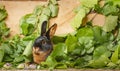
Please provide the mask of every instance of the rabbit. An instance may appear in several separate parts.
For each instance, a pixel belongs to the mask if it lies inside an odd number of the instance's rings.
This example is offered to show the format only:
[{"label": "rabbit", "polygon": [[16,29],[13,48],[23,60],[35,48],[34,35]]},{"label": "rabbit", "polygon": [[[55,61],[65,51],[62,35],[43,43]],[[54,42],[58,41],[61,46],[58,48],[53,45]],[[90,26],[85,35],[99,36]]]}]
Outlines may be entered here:
[{"label": "rabbit", "polygon": [[41,35],[37,38],[35,40],[33,44],[32,52],[33,56],[33,61],[38,64],[39,64],[44,61],[45,61],[48,56],[49,56],[53,49],[53,45],[51,41],[51,39],[55,33],[57,26],[57,24],[52,25],[48,30],[49,31],[46,31],[47,23],[47,21],[45,21],[42,23],[41,30]]}]

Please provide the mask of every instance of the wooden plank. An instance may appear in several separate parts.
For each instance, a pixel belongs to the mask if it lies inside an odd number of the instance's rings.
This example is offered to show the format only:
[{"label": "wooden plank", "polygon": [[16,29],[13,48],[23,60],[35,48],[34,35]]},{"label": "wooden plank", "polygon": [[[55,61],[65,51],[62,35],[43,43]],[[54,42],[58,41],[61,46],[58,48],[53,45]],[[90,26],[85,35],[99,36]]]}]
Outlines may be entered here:
[{"label": "wooden plank", "polygon": [[[6,22],[9,28],[10,26],[11,30],[11,36],[16,35],[14,34],[18,34],[20,33],[19,22],[20,18],[26,14],[31,13],[35,7],[36,6],[41,4],[43,5],[47,3],[44,1],[22,1],[24,0],[18,1],[14,1],[8,0],[10,1],[0,1],[0,5],[1,3],[4,4],[8,13],[8,17],[6,21]],[[73,13],[74,8],[75,8],[80,5],[79,0],[60,0],[59,2],[58,0],[59,6],[59,13],[57,17],[50,20],[50,24],[53,25],[51,24],[57,23],[58,25],[57,31],[56,31],[55,35],[59,35],[72,32],[74,31],[71,26],[70,23],[73,18],[75,15],[74,11]],[[104,16],[98,14],[94,20],[93,18],[93,23],[96,25],[102,26],[104,23]],[[95,14],[90,14],[87,18],[90,20],[94,15]]]},{"label": "wooden plank", "polygon": [[47,69],[49,70],[0,70],[1,71],[120,71],[120,70],[116,70],[104,69],[57,69],[51,70]]},{"label": "wooden plank", "polygon": [[[16,35],[14,34],[18,34],[20,33],[19,22],[20,18],[26,14],[31,13],[35,7],[36,6],[42,4],[42,5],[46,4],[46,2],[42,0],[43,1],[38,1],[30,0],[32,1],[27,0],[29,1],[20,0],[14,1],[8,0],[6,1],[0,1],[0,4],[4,4],[8,13],[8,17],[6,21],[6,22],[9,28],[10,26],[11,30],[11,36]],[[58,25],[57,31],[56,31],[55,35],[59,35],[72,32],[74,31],[71,26],[70,23],[73,18],[75,15],[74,11],[73,13],[74,8],[75,8],[80,5],[79,0],[60,0],[59,2],[58,0],[59,6],[59,13],[57,17],[50,20],[50,24],[53,25],[51,24],[57,23]],[[104,23],[104,19],[105,17],[99,14],[98,14],[94,20],[93,18],[93,23],[96,25],[102,26]],[[88,19],[89,21],[94,15],[95,14],[91,14],[87,17]],[[103,5],[104,2],[102,0],[101,4]],[[67,30],[66,28],[67,26]]]},{"label": "wooden plank", "polygon": [[43,5],[46,3],[42,1],[0,1],[0,5],[1,4],[5,5],[5,7],[8,13],[8,18],[7,16],[6,23],[8,27],[9,27],[11,32],[11,36],[16,35],[14,34],[19,34],[20,32],[19,26],[19,22],[20,18],[26,14],[32,13],[33,9],[38,5],[42,4]]},{"label": "wooden plank", "polygon": [[[16,35],[14,34],[18,34],[20,33],[19,30],[20,32],[19,26],[19,22],[20,18],[26,14],[31,13],[35,7],[36,6],[42,4],[42,5],[47,3],[43,1],[24,1],[20,0],[22,1],[0,1],[0,4],[4,4],[8,13],[8,17],[6,21],[7,25],[7,26],[11,28],[11,36]],[[78,0],[74,1],[76,0],[61,0],[57,3],[59,3],[59,13],[57,18],[51,19],[50,23],[53,24],[53,23],[57,23],[58,25],[58,27],[56,33],[57,35],[60,34],[68,33],[73,31],[73,30],[70,25],[70,22],[73,17],[74,17],[75,13],[73,13],[73,9],[79,5],[79,1]],[[66,28],[67,26],[67,30]]]},{"label": "wooden plank", "polygon": [[48,1],[46,0],[0,0],[1,1]]}]

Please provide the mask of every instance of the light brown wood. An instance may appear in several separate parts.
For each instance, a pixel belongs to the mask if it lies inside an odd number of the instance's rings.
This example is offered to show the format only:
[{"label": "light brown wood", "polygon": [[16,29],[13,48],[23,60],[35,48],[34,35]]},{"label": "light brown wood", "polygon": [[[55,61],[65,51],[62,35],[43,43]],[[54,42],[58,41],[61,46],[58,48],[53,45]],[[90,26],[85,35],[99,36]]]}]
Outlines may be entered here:
[{"label": "light brown wood", "polygon": [[[8,13],[8,18],[6,20],[7,26],[10,27],[11,31],[10,29],[11,33],[11,36],[14,36],[15,34],[19,34],[20,32],[19,22],[20,18],[26,14],[31,13],[32,13],[32,12],[35,7],[36,6],[41,4],[43,5],[47,3],[44,1],[24,1],[20,0],[22,1],[0,1],[0,4],[4,4]],[[59,6],[59,12],[57,17],[50,20],[50,24],[53,25],[51,24],[57,23],[58,27],[56,32],[55,35],[62,35],[68,33],[70,33],[74,31],[71,26],[70,23],[73,18],[74,18],[75,14],[73,11],[74,9],[75,8],[80,5],[79,0],[60,0],[59,2],[58,0]],[[98,14],[93,21],[94,24],[99,24],[101,27],[104,23],[104,19],[105,17],[101,15]],[[88,17],[89,21],[94,15],[94,14],[90,14]]]},{"label": "light brown wood", "polygon": [[7,16],[6,23],[7,25],[11,30],[10,29],[12,37],[13,35],[18,34],[20,33],[19,26],[19,22],[20,18],[26,14],[31,13],[32,13],[32,12],[35,7],[36,6],[40,4],[45,4],[45,2],[39,1],[0,1],[0,5],[1,4],[5,5],[5,7],[8,13],[8,18]]},{"label": "light brown wood", "polygon": [[[6,20],[7,26],[11,28],[11,32],[12,36],[16,34],[19,34],[20,32],[19,26],[19,22],[20,18],[26,14],[31,13],[35,7],[36,6],[40,4],[46,4],[46,2],[38,1],[0,1],[0,4],[4,4],[8,13],[8,18]],[[58,25],[58,27],[56,33],[57,35],[60,34],[68,33],[73,31],[70,25],[70,21],[74,16],[73,9],[77,6],[79,5],[79,1],[75,0],[77,1],[71,0],[60,0],[59,3],[59,13],[57,18],[51,19],[51,23],[50,21],[51,24],[57,23]]]}]

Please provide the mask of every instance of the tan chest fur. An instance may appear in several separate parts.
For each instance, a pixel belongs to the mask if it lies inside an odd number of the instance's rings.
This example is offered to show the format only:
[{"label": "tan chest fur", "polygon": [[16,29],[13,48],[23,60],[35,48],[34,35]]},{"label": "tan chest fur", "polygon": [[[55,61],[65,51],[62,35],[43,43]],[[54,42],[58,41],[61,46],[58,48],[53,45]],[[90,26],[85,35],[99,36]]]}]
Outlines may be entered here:
[{"label": "tan chest fur", "polygon": [[43,51],[38,48],[34,48],[33,46],[33,52],[32,50],[33,55],[33,59],[35,63],[39,64],[44,61],[45,61],[47,57],[50,53],[52,50],[53,49],[51,49],[47,51]]}]

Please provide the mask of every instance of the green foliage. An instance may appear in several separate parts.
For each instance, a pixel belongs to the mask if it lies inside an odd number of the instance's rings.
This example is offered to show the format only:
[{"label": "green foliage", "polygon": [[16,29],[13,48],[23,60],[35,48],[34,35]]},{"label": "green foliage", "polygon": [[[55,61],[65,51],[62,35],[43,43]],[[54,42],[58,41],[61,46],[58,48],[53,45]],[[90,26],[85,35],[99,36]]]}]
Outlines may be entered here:
[{"label": "green foliage", "polygon": [[2,62],[4,55],[4,50],[0,49],[0,62]]},{"label": "green foliage", "polygon": [[88,8],[90,8],[94,7],[94,5],[98,3],[98,0],[91,0],[93,1],[89,0],[80,0],[80,3],[84,6]]},{"label": "green foliage", "polygon": [[35,30],[37,21],[37,16],[33,14],[29,14],[25,15],[25,16],[21,18],[20,23],[20,25],[21,29],[20,29],[22,34],[24,35],[28,35],[33,34],[31,33]]},{"label": "green foliage", "polygon": [[82,23],[82,19],[85,17],[86,13],[85,9],[80,9],[78,13],[76,15],[72,20],[71,25],[74,30],[78,29],[81,25]]},{"label": "green foliage", "polygon": [[112,55],[111,57],[111,61],[114,63],[117,63],[118,59],[119,61],[119,56],[120,46],[118,45],[115,51]]},{"label": "green foliage", "polygon": [[30,35],[37,30],[37,33],[40,33],[41,29],[40,31],[41,25],[44,21],[48,21],[50,18],[51,17],[56,17],[58,13],[59,8],[58,7],[57,3],[56,2],[58,1],[54,0],[50,0],[49,4],[46,6],[42,6],[40,5],[36,6],[36,7],[33,12],[34,13],[27,14],[20,19],[20,26],[21,34],[26,35],[24,36],[29,36]]},{"label": "green foliage", "polygon": [[[40,69],[45,68],[53,69],[56,68],[64,69],[67,68],[103,68],[116,69],[120,69],[120,47],[119,49],[120,43],[120,33],[116,36],[114,36],[113,31],[113,30],[118,29],[118,31],[120,31],[118,24],[119,24],[119,8],[120,4],[119,0],[107,0],[105,1],[105,5],[102,7],[98,4],[98,0],[92,0],[94,1],[88,0],[80,0],[81,4],[81,6],[80,6],[75,9],[76,15],[73,19],[71,23],[71,25],[76,31],[77,32],[73,35],[69,34],[66,36],[62,37],[58,36],[54,36],[52,39],[54,46],[53,50],[46,60],[40,64]],[[23,16],[20,23],[21,33],[26,36],[22,38],[18,35],[17,35],[12,38],[5,40],[4,41],[5,37],[9,34],[9,28],[7,28],[4,21],[5,17],[0,22],[0,67],[2,67],[4,63],[12,63],[14,67],[15,67],[22,63],[27,62],[32,62],[32,54],[31,56],[32,50],[32,45],[35,38],[39,35],[40,31],[41,23],[44,21],[49,21],[50,18],[55,17],[57,16],[58,12],[58,4],[56,0],[50,0],[48,5],[46,6],[38,6],[34,9],[33,13]],[[84,18],[91,10],[95,10],[95,12],[99,13],[106,16],[105,23],[103,27],[94,26],[90,25],[81,26],[82,22]],[[5,8],[2,6],[0,6],[0,11]],[[91,21],[87,21],[87,23],[89,22]]]},{"label": "green foliage", "polygon": [[67,48],[65,44],[64,43],[60,43],[56,45],[55,45],[54,49],[51,54],[50,57],[49,55],[46,61],[41,63],[41,64],[43,67],[47,66],[47,68],[52,69],[56,68],[57,66],[61,68],[66,68],[65,63],[62,63],[66,60],[67,54]]},{"label": "green foliage", "polygon": [[4,20],[7,16],[8,15],[6,9],[5,11],[5,6],[1,4],[0,5],[0,21]]},{"label": "green foliage", "polygon": [[102,44],[106,42],[112,41],[114,38],[113,34],[112,33],[108,33],[102,30],[101,27],[96,26],[91,29],[93,29],[95,42],[99,44]]},{"label": "green foliage", "polygon": [[105,18],[105,23],[103,27],[103,30],[107,32],[109,32],[115,29],[116,25],[117,27],[118,16],[114,16],[110,15]]},{"label": "green foliage", "polygon": [[102,68],[106,66],[108,62],[109,63],[110,62],[109,58],[104,55],[100,56],[98,59],[92,60],[90,61],[88,65],[89,67],[98,68]]}]

